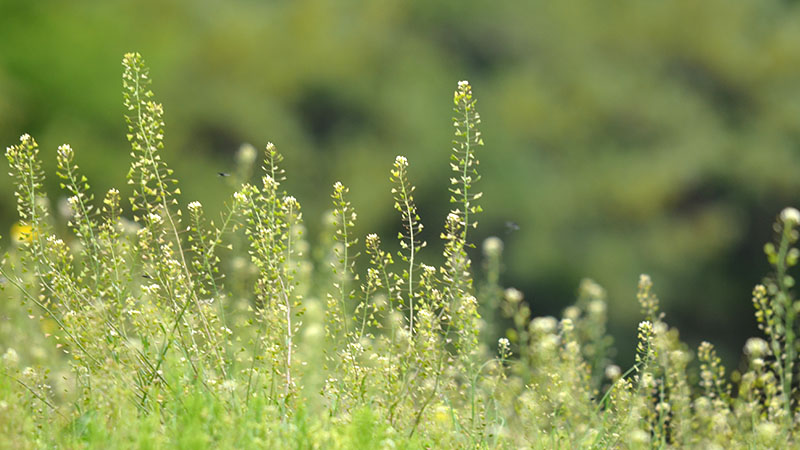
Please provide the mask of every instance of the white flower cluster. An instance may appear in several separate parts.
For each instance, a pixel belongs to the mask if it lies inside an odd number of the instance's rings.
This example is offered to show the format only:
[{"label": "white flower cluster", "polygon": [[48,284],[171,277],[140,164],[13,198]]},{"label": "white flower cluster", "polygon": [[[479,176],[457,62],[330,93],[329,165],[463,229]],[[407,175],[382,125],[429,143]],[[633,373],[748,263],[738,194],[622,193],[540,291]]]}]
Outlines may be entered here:
[{"label": "white flower cluster", "polygon": [[203,207],[199,201],[191,201],[187,206],[190,211],[195,212]]},{"label": "white flower cluster", "polygon": [[588,297],[595,299],[601,299],[606,297],[605,289],[594,281],[590,279],[585,279],[581,281],[580,287],[580,291]]},{"label": "white flower cluster", "polygon": [[507,301],[515,304],[521,302],[523,298],[523,293],[516,288],[510,287],[512,288],[508,288],[504,291],[504,295]]},{"label": "white flower cluster", "polygon": [[558,323],[554,317],[550,316],[544,317],[538,317],[532,320],[530,327],[534,331],[543,334],[550,334],[555,332]]},{"label": "white flower cluster", "polygon": [[574,323],[572,319],[567,317],[562,319],[560,325],[562,332],[567,333],[571,332],[574,328]]},{"label": "white flower cluster", "polygon": [[71,159],[73,155],[73,150],[69,144],[61,144],[63,145],[59,146],[57,151],[59,156],[66,159]]},{"label": "white flower cluster", "polygon": [[296,209],[300,206],[297,200],[294,196],[288,195],[284,197],[283,198],[283,205],[289,208]]},{"label": "white flower cluster", "polygon": [[502,355],[508,354],[510,351],[511,346],[510,341],[506,338],[503,337],[498,339],[498,345],[499,353]]},{"label": "white flower cluster", "polygon": [[766,355],[769,350],[767,342],[763,339],[753,337],[755,338],[749,338],[746,342],[744,348],[746,354],[753,358],[758,358]]},{"label": "white flower cluster", "polygon": [[458,214],[454,212],[450,212],[447,216],[446,220],[448,224],[449,223],[455,224],[459,224],[459,218]]},{"label": "white flower cluster", "polygon": [[3,362],[6,368],[11,369],[16,367],[19,361],[19,357],[16,351],[12,348],[8,348],[2,357]]},{"label": "white flower cluster", "polygon": [[148,285],[142,286],[142,290],[146,293],[150,295],[157,295],[157,294],[160,289],[160,285],[156,283],[153,283]]},{"label": "white flower cluster", "polygon": [[247,196],[244,192],[249,186],[250,185],[245,185],[241,191],[239,191],[235,192],[233,196],[235,201],[239,203],[245,203],[247,200]]},{"label": "white flower cluster", "polygon": [[595,299],[590,302],[587,307],[587,310],[591,315],[596,316],[605,314],[606,310],[606,304],[603,300]]},{"label": "white flower cluster", "polygon": [[502,240],[498,237],[494,236],[491,236],[484,240],[483,245],[483,253],[488,257],[499,257],[503,251],[504,245]]},{"label": "white flower cluster", "polygon": [[245,165],[250,165],[256,160],[257,156],[257,151],[253,145],[246,143],[241,145],[237,152],[236,157],[238,163]]},{"label": "white flower cluster", "polygon": [[149,213],[147,217],[148,221],[152,224],[159,224],[163,223],[163,219],[159,214],[153,213]]},{"label": "white flower cluster", "polygon": [[800,224],[800,211],[793,207],[786,207],[781,211],[780,217],[784,224],[788,226],[792,226]]},{"label": "white flower cluster", "polygon": [[618,379],[621,375],[621,369],[618,365],[613,364],[606,366],[606,367],[604,371],[606,377],[610,380],[614,380]]}]

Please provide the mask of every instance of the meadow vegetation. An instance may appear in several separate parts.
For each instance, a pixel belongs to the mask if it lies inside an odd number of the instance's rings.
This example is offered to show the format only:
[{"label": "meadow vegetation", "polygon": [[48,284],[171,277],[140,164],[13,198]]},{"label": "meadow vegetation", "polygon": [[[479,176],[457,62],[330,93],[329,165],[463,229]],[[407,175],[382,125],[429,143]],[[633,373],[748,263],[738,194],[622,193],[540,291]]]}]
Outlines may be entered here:
[{"label": "meadow vegetation", "polygon": [[[300,202],[284,190],[283,156],[271,143],[260,156],[253,147],[242,146],[232,178],[240,182],[221,217],[210,220],[199,201],[182,201],[178,179],[160,154],[164,144],[164,110],[151,91],[148,70],[138,53],[124,56],[123,93],[132,159],[127,181],[134,191],[128,200],[113,188],[96,199],[68,144],[57,148],[56,173],[69,199],[64,208],[53,208],[43,191],[44,175],[36,141],[27,134],[5,151],[15,184],[19,223],[0,267],[3,320],[14,326],[0,330],[0,448],[72,447],[76,448],[772,448],[795,444],[799,421],[797,400],[798,306],[793,293],[800,211],[786,207],[775,222],[776,241],[764,247],[774,272],[752,291],[755,316],[764,335],[747,340],[742,367],[726,372],[711,342],[690,350],[661,311],[650,276],[640,276],[637,299],[642,311],[634,364],[624,371],[612,361],[612,342],[605,329],[609,313],[604,289],[590,279],[580,283],[576,302],[559,317],[534,317],[521,292],[501,285],[503,241],[493,236],[480,244],[486,279],[473,279],[474,235],[482,209],[478,160],[483,144],[472,86],[461,80],[455,90],[449,197],[451,208],[441,228],[441,243],[424,242],[410,161],[397,155],[387,176],[401,228],[397,253],[376,234],[355,234],[358,217],[341,182],[332,185],[330,212],[320,239],[307,238]],[[260,162],[259,182],[248,182]],[[512,324],[506,332],[492,328],[501,323]]]}]

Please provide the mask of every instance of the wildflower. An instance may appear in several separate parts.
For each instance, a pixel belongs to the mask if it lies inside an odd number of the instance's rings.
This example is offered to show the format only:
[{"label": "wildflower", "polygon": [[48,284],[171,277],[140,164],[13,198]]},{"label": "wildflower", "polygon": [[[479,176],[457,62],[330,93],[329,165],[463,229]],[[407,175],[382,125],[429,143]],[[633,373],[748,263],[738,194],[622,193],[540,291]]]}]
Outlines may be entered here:
[{"label": "wildflower", "polygon": [[511,346],[510,341],[506,338],[500,338],[498,341],[498,352],[501,356],[503,358],[507,358],[510,354],[510,350]]},{"label": "wildflower", "polygon": [[540,340],[539,345],[540,349],[545,353],[547,353],[555,350],[559,344],[559,339],[556,335],[552,334],[547,334]]},{"label": "wildflower", "polygon": [[248,165],[252,164],[255,160],[257,156],[257,152],[254,146],[248,143],[244,143],[239,148],[236,155],[236,159],[238,163],[244,165]]},{"label": "wildflower", "polygon": [[780,217],[786,226],[791,227],[800,224],[800,211],[793,207],[785,207],[780,214]]},{"label": "wildflower", "polygon": [[520,303],[523,298],[522,292],[517,289],[513,288],[507,288],[504,293],[506,300],[513,304]]},{"label": "wildflower", "polygon": [[655,380],[652,374],[648,372],[647,372],[642,375],[642,376],[640,381],[642,388],[647,390],[651,389],[655,387]]},{"label": "wildflower", "polygon": [[606,366],[604,373],[606,377],[610,380],[614,380],[618,379],[621,375],[621,371],[620,367],[614,364],[613,364]]},{"label": "wildflower", "polygon": [[151,295],[157,295],[159,290],[160,290],[160,285],[155,283],[144,286],[142,286],[142,290],[147,293]]},{"label": "wildflower", "polygon": [[638,324],[639,335],[639,339],[646,340],[654,334],[653,329],[653,324],[649,321],[643,321]]},{"label": "wildflower", "polygon": [[745,353],[754,358],[757,358],[766,355],[768,351],[768,346],[767,342],[760,338],[751,338],[746,341],[745,346]]},{"label": "wildflower", "polygon": [[298,206],[298,202],[294,196],[288,195],[290,196],[285,196],[283,199],[285,205],[295,208]]},{"label": "wildflower", "polygon": [[580,312],[581,312],[579,308],[575,306],[570,306],[565,309],[563,314],[565,318],[570,320],[571,321],[576,321],[580,316]]},{"label": "wildflower", "polygon": [[221,387],[223,391],[231,393],[232,392],[236,389],[236,381],[228,379],[228,380],[223,381]]},{"label": "wildflower", "polygon": [[66,219],[70,219],[74,217],[76,212],[80,210],[80,199],[77,195],[66,198],[64,197],[59,198],[57,206],[58,211],[60,215]]},{"label": "wildflower", "polygon": [[234,200],[239,203],[244,203],[248,200],[246,194],[242,191],[238,191],[234,193]]},{"label": "wildflower", "polygon": [[458,214],[454,213],[455,212],[451,212],[447,215],[446,220],[447,222],[456,224],[459,223],[459,219]]},{"label": "wildflower", "polygon": [[191,201],[187,206],[190,211],[195,212],[200,209],[201,209],[202,205],[197,201]]},{"label": "wildflower", "polygon": [[496,236],[492,236],[484,240],[483,247],[483,252],[487,257],[492,258],[496,258],[500,256],[503,250],[504,245],[502,240]]},{"label": "wildflower", "polygon": [[606,297],[606,293],[602,286],[601,286],[594,281],[590,279],[583,279],[580,284],[579,290],[585,295],[590,298],[595,299],[601,299]]},{"label": "wildflower", "polygon": [[25,224],[17,222],[12,225],[10,232],[11,237],[13,242],[18,244],[21,243],[28,243],[32,242],[34,236],[33,229],[30,225]]},{"label": "wildflower", "polygon": [[568,317],[561,320],[560,325],[562,332],[567,333],[571,332],[574,328],[574,321],[570,318]]},{"label": "wildflower", "polygon": [[686,352],[679,350],[674,350],[669,353],[669,359],[672,364],[685,364],[689,361],[690,357]]},{"label": "wildflower", "polygon": [[593,316],[597,316],[605,314],[606,310],[606,304],[603,300],[595,299],[590,302],[587,307],[587,311]]},{"label": "wildflower", "polygon": [[36,376],[36,370],[30,366],[23,369],[22,374],[21,374],[23,379],[31,380],[32,379]]},{"label": "wildflower", "polygon": [[278,188],[279,184],[279,182],[269,175],[264,175],[266,176],[262,177],[262,182],[265,189],[269,191],[269,190],[273,190]]},{"label": "wildflower", "polygon": [[8,368],[15,368],[19,362],[19,358],[17,352],[12,348],[8,348],[2,358],[4,365]]},{"label": "wildflower", "polygon": [[771,422],[763,422],[756,426],[756,432],[759,438],[766,440],[771,440],[775,436],[778,431],[776,424]]},{"label": "wildflower", "polygon": [[557,326],[557,322],[555,318],[551,316],[545,317],[538,317],[533,320],[530,325],[532,330],[538,332],[542,334],[549,334],[554,332]]},{"label": "wildflower", "polygon": [[69,144],[62,144],[62,145],[58,147],[57,154],[62,158],[69,160],[71,160],[74,154],[73,150]]},{"label": "wildflower", "polygon": [[447,406],[443,405],[438,405],[434,410],[433,419],[437,424],[442,425],[446,424],[450,422],[450,410]]},{"label": "wildflower", "polygon": [[632,431],[629,437],[631,443],[640,444],[644,444],[649,443],[650,439],[650,434],[641,429],[637,429]]},{"label": "wildflower", "polygon": [[158,224],[162,223],[163,219],[162,218],[159,214],[153,213],[149,213],[147,217],[151,224]]}]

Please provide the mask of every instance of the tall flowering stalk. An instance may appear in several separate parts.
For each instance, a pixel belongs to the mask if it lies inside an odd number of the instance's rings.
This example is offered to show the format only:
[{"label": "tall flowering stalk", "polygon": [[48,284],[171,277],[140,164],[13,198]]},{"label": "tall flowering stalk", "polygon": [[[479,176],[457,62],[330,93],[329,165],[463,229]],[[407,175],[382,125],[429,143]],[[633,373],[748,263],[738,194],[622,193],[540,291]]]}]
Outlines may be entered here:
[{"label": "tall flowering stalk", "polygon": [[477,127],[481,122],[480,116],[476,108],[477,100],[473,98],[472,88],[467,80],[458,82],[458,88],[454,95],[454,111],[456,115],[453,119],[453,124],[455,128],[455,138],[452,151],[450,164],[455,176],[450,179],[450,202],[460,206],[453,212],[459,216],[459,220],[462,227],[460,231],[461,238],[466,244],[468,229],[477,227],[477,222],[470,217],[482,211],[481,207],[474,202],[482,196],[482,192],[474,192],[473,185],[481,179],[477,169],[478,161],[475,155],[477,148],[485,144]]},{"label": "tall flowering stalk", "polygon": [[764,248],[768,261],[774,268],[774,275],[766,280],[764,284],[755,287],[753,301],[759,326],[769,338],[771,351],[775,358],[773,369],[780,381],[780,393],[786,429],[790,431],[795,420],[793,412],[796,406],[792,400],[794,391],[793,382],[797,352],[797,323],[798,302],[794,298],[792,290],[796,280],[788,273],[789,269],[797,264],[800,257],[800,251],[795,246],[798,239],[797,227],[800,223],[800,211],[790,207],[782,211],[774,228],[777,234],[777,245],[769,242]]},{"label": "tall flowering stalk", "polygon": [[[235,196],[246,220],[245,234],[249,237],[251,261],[258,271],[256,286],[255,322],[258,326],[255,331],[251,364],[248,374],[246,397],[248,402],[256,380],[269,386],[279,383],[283,386],[280,394],[270,388],[272,399],[285,411],[284,418],[288,415],[291,402],[296,393],[295,372],[293,361],[296,348],[295,336],[300,326],[295,317],[302,314],[301,298],[297,293],[296,266],[299,258],[297,229],[302,223],[300,206],[296,199],[282,191],[281,184],[285,180],[284,171],[279,165],[283,157],[270,142],[266,147],[261,188],[247,184]],[[261,367],[256,363],[263,358],[262,351],[267,356],[266,379],[260,380]]]},{"label": "tall flowering stalk", "polygon": [[410,333],[414,333],[414,295],[415,281],[414,277],[415,267],[419,264],[416,260],[417,254],[426,244],[419,236],[424,226],[420,221],[413,195],[416,187],[409,182],[407,173],[408,161],[405,156],[397,156],[390,174],[390,180],[394,186],[391,190],[394,197],[394,207],[401,215],[404,232],[399,233],[398,238],[400,242],[401,250],[398,257],[409,266],[403,272],[402,277],[406,285],[408,305],[408,320]]}]

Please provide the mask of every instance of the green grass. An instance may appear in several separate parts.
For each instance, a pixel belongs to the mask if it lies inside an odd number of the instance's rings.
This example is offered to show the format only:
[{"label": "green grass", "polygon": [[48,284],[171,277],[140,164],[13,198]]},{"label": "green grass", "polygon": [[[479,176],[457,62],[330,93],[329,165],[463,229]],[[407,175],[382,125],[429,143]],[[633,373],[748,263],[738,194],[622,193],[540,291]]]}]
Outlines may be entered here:
[{"label": "green grass", "polygon": [[[57,172],[70,204],[55,214],[42,190],[44,176],[35,139],[27,135],[5,151],[16,187],[19,222],[0,269],[6,300],[0,307],[11,327],[0,328],[4,351],[0,381],[0,447],[139,448],[684,448],[766,448],[795,443],[797,429],[797,309],[790,270],[797,262],[798,210],[786,208],[775,223],[776,241],[764,248],[775,272],[753,291],[753,302],[764,336],[747,341],[744,368],[727,374],[710,343],[705,342],[693,353],[666,322],[649,276],[640,276],[638,301],[642,309],[635,365],[624,372],[611,361],[611,341],[606,332],[607,307],[604,289],[588,279],[580,285],[577,301],[560,317],[533,317],[519,290],[499,286],[503,244],[497,237],[482,243],[487,279],[473,280],[470,239],[482,211],[477,160],[483,145],[472,87],[462,80],[454,93],[454,129],[449,196],[452,207],[442,228],[440,257],[422,240],[423,220],[416,209],[410,161],[398,155],[387,177],[402,227],[397,254],[384,249],[379,235],[356,236],[357,214],[342,183],[334,183],[326,232],[313,246],[306,235],[300,202],[283,190],[282,156],[273,144],[266,145],[258,184],[247,182],[257,159],[253,148],[243,147],[234,176],[239,185],[219,219],[208,219],[200,202],[183,203],[177,177],[160,156],[164,137],[163,107],[154,100],[147,69],[138,53],[124,57],[124,100],[132,160],[127,179],[134,192],[126,202],[114,188],[97,199],[74,161],[74,150],[66,144],[57,150]],[[505,332],[496,327],[505,320],[513,326]]]}]

